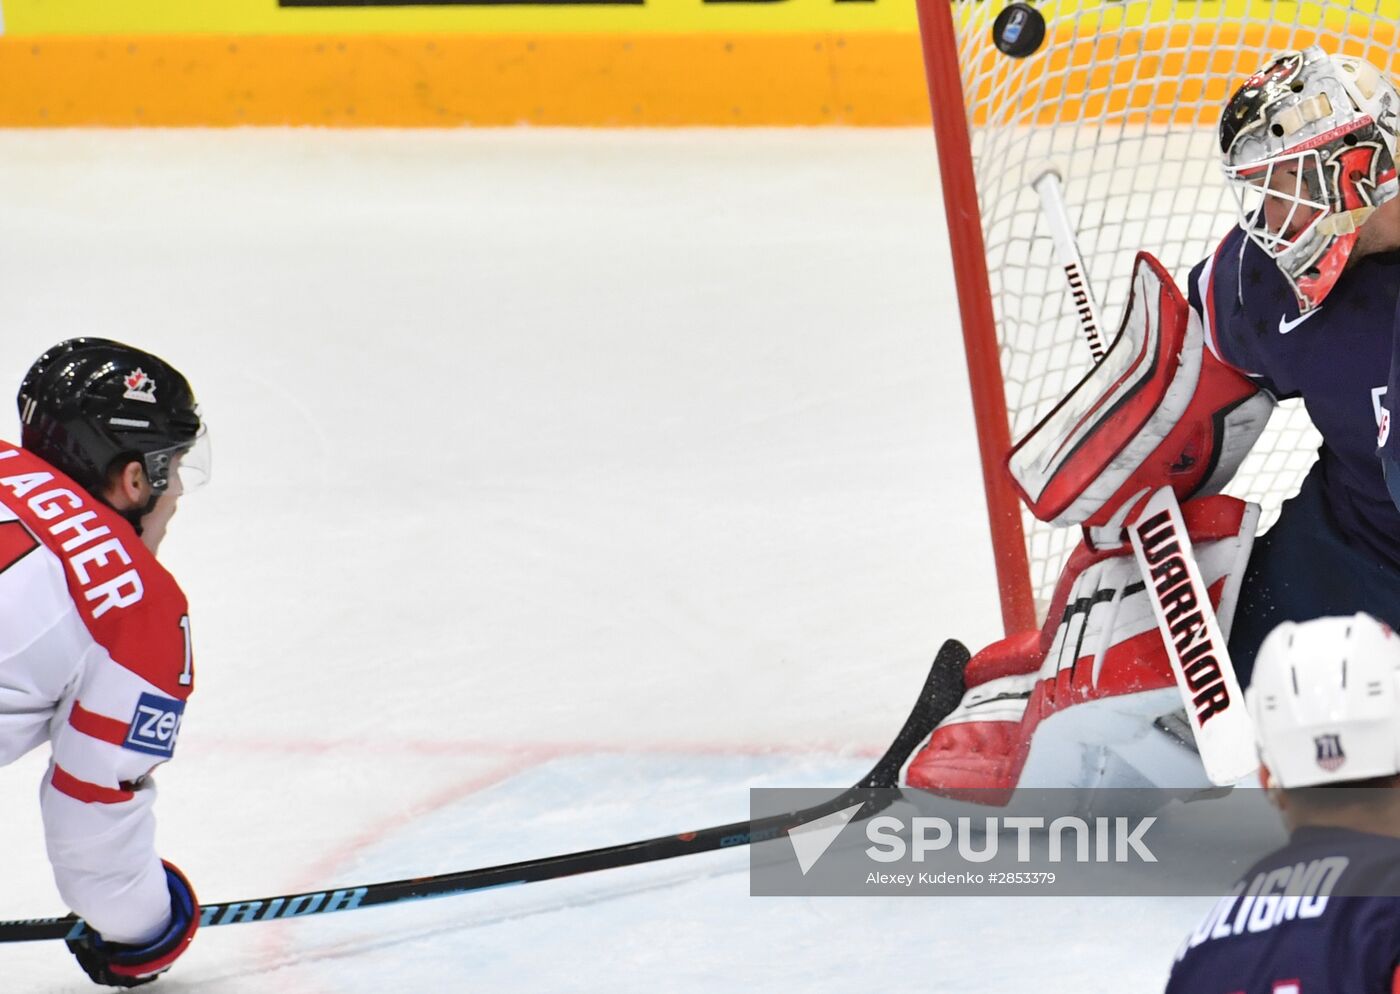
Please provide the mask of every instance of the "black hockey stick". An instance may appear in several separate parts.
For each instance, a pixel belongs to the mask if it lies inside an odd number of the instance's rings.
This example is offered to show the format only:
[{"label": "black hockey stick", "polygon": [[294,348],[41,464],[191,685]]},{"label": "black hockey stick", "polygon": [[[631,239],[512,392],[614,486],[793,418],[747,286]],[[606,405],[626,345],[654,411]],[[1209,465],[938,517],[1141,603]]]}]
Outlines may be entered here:
[{"label": "black hockey stick", "polygon": [[[433,876],[306,893],[201,905],[201,927],[235,924],[308,916],[521,884],[646,863],[765,841],[861,799],[868,802],[856,819],[871,817],[891,800],[873,800],[868,796],[874,789],[894,787],[909,755],[960,702],[963,691],[963,670],[969,658],[968,650],[956,640],[947,640],[936,657],[915,706],[885,754],[856,785],[828,801],[805,809],[752,822],[742,821],[684,833],[578,852]],[[0,922],[0,943],[76,937],[84,932],[84,922],[72,916]]]}]

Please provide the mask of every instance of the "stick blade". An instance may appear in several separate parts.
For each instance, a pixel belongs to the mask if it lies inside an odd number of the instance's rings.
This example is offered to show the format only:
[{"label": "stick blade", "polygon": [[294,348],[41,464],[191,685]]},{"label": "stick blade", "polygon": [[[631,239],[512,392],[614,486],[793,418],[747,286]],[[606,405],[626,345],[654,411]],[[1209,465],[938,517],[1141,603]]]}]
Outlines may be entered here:
[{"label": "stick blade", "polygon": [[929,736],[937,725],[958,707],[964,692],[964,672],[971,655],[967,647],[955,639],[947,639],[938,651],[914,706],[900,731],[885,754],[859,786],[888,787],[896,786],[900,772],[913,750]]}]

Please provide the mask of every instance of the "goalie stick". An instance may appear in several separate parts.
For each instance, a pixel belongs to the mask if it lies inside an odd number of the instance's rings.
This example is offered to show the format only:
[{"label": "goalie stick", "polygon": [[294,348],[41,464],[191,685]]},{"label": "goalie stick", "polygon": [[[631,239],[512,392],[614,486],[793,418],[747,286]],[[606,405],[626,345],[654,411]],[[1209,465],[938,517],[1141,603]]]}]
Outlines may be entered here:
[{"label": "goalie stick", "polygon": [[[913,709],[884,755],[856,785],[826,802],[805,809],[752,822],[743,821],[602,848],[432,876],[303,893],[200,905],[201,927],[267,921],[338,912],[541,881],[736,847],[770,839],[862,799],[867,804],[853,821],[871,817],[894,799],[876,800],[868,795],[875,789],[895,787],[908,756],[959,703],[963,693],[963,671],[970,654],[960,642],[950,639],[940,648]],[[84,933],[84,922],[72,916],[0,921],[0,943],[74,938]]]},{"label": "goalie stick", "polygon": [[[1125,528],[1149,592],[1152,606],[1185,707],[1183,713],[1189,722],[1207,778],[1215,785],[1231,786],[1257,768],[1253,746],[1254,731],[1224,638],[1201,576],[1174,492],[1168,486],[1155,493]],[[1057,170],[1048,166],[1032,181],[1072,295],[1080,326],[1096,364],[1106,355],[1100,332],[1102,321],[1065,204]],[[1147,550],[1144,532],[1157,536],[1160,549]]]},{"label": "goalie stick", "polygon": [[1050,231],[1058,260],[1064,272],[1080,324],[1094,362],[1098,363],[1106,355],[1101,330],[1103,324],[1099,307],[1092,290],[1065,203],[1060,183],[1060,174],[1052,167],[1047,167],[1031,183],[1040,198],[1042,214]]},{"label": "goalie stick", "polygon": [[1231,786],[1258,769],[1254,727],[1207,588],[1201,574],[1175,493],[1165,486],[1153,494],[1127,529],[1174,675],[1185,700],[1187,714],[1207,777],[1216,786]]}]

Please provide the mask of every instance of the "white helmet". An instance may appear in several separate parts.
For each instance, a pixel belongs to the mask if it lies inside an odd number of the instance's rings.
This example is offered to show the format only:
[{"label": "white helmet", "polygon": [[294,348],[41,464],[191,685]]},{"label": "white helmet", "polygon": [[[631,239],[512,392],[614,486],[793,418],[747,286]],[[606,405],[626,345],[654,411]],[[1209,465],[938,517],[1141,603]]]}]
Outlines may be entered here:
[{"label": "white helmet", "polygon": [[1282,53],[1244,82],[1229,99],[1219,123],[1223,171],[1238,201],[1241,225],[1253,241],[1272,257],[1295,291],[1301,312],[1318,306],[1336,283],[1357,240],[1356,230],[1373,210],[1397,195],[1397,116],[1400,112],[1400,94],[1390,80],[1369,62],[1349,56],[1333,56],[1314,45],[1302,51]]},{"label": "white helmet", "polygon": [[1301,623],[1285,622],[1269,633],[1258,654],[1246,703],[1254,720],[1261,759],[1281,787],[1294,788],[1361,780],[1400,774],[1400,639],[1386,626],[1362,612],[1353,616],[1323,618]]}]

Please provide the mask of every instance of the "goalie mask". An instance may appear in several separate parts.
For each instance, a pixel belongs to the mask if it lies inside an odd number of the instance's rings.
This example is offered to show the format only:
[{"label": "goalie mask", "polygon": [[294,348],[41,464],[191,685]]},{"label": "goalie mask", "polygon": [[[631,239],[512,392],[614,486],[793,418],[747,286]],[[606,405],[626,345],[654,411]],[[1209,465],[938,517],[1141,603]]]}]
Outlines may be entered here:
[{"label": "goalie mask", "polygon": [[1357,240],[1357,230],[1375,210],[1398,193],[1395,163],[1400,92],[1373,65],[1356,58],[1330,55],[1315,45],[1300,52],[1284,52],[1250,78],[1230,97],[1219,124],[1224,173],[1237,200],[1241,226],[1258,246],[1270,255],[1293,287],[1302,313],[1318,306],[1338,280]]}]

